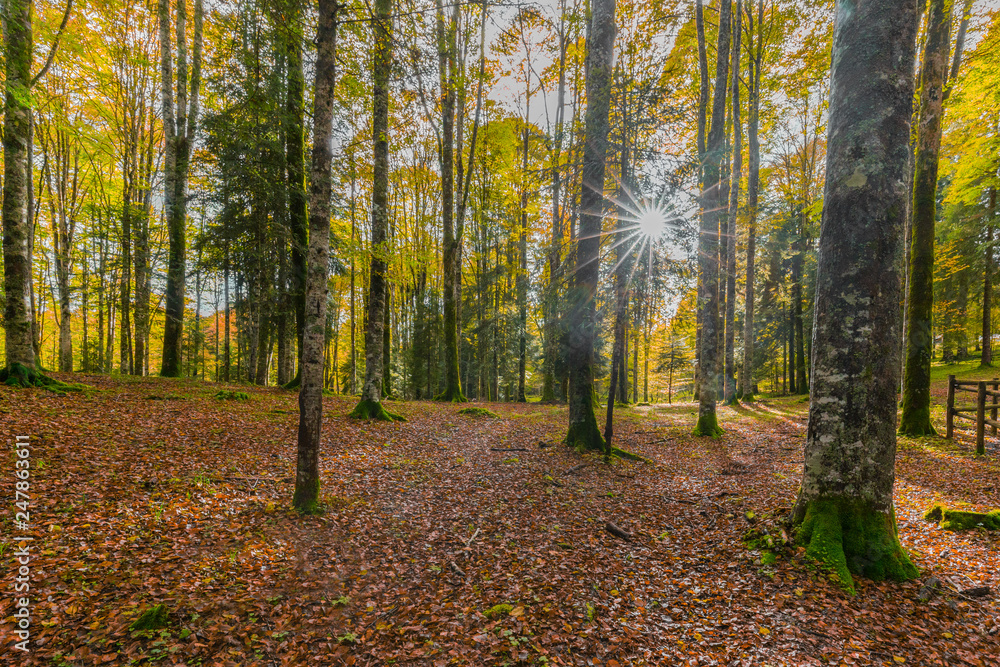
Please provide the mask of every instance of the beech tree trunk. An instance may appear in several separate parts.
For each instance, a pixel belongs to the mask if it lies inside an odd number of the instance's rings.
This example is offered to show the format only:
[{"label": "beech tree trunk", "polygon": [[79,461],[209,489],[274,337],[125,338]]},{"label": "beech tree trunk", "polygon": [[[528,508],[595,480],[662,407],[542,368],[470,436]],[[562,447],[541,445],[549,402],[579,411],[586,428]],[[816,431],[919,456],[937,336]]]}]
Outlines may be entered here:
[{"label": "beech tree trunk", "polygon": [[[308,268],[305,288],[306,302],[299,400],[300,413],[298,434],[296,476],[293,506],[301,513],[313,513],[318,510],[319,490],[319,450],[321,441],[323,380],[329,256],[331,173],[332,157],[333,110],[336,70],[335,66],[337,16],[338,0],[319,0],[318,13],[317,55],[314,93],[312,174],[310,186]],[[380,6],[389,0],[379,0]]]},{"label": "beech tree trunk", "polygon": [[301,370],[305,309],[306,254],[308,242],[308,225],[305,177],[304,129],[305,117],[303,58],[302,46],[303,36],[301,31],[302,13],[301,0],[289,0],[290,11],[286,39],[287,83],[285,113],[285,163],[288,194],[288,216],[291,241],[291,268],[290,283],[294,300],[298,367],[294,375],[301,381]]},{"label": "beech tree trunk", "polygon": [[983,296],[981,348],[981,366],[988,367],[992,365],[992,277],[995,269],[993,247],[997,197],[996,187],[990,189],[990,202],[986,227],[987,236],[984,255]]},{"label": "beech tree trunk", "polygon": [[742,170],[742,134],[740,96],[740,67],[742,24],[742,0],[737,0],[736,8],[733,24],[733,46],[731,54],[731,94],[733,137],[733,159],[730,180],[730,196],[727,235],[726,275],[727,283],[726,291],[725,332],[725,380],[724,397],[727,404],[735,401],[737,390],[735,378],[735,323],[736,283],[736,244]]},{"label": "beech tree trunk", "polygon": [[170,11],[169,0],[159,0],[159,24],[162,114],[165,147],[164,162],[164,205],[167,221],[169,244],[165,306],[164,337],[161,376],[178,378],[181,374],[184,308],[185,304],[187,184],[191,149],[197,125],[201,73],[203,8],[201,0],[194,1],[193,55],[189,91],[187,55],[186,18],[186,1],[178,1],[176,12],[176,37],[177,57],[176,80],[176,101],[174,97],[174,77],[170,39]]},{"label": "beech tree trunk", "polygon": [[596,423],[594,381],[594,346],[597,330],[596,298],[599,272],[600,235],[603,222],[605,166],[608,148],[609,114],[613,69],[613,54],[615,35],[615,0],[592,0],[591,22],[587,40],[586,69],[587,107],[585,120],[579,226],[573,283],[568,294],[568,311],[569,420],[566,444],[583,449],[603,449],[604,441]]},{"label": "beech tree trunk", "polygon": [[726,93],[729,81],[731,0],[722,0],[720,11],[716,71],[711,125],[707,139],[704,163],[704,180],[699,241],[699,275],[701,286],[699,305],[701,315],[699,405],[699,419],[693,434],[701,436],[715,436],[720,434],[716,413],[719,384],[719,332],[720,328],[719,305],[719,243],[720,225],[725,219],[728,202],[724,197],[721,179],[721,170],[725,140]]},{"label": "beech tree trunk", "polygon": [[792,516],[798,542],[806,546],[806,553],[839,579],[844,588],[853,592],[852,573],[878,579],[908,580],[918,574],[897,539],[892,492],[894,483],[896,391],[898,387],[902,243],[907,194],[906,175],[913,85],[914,45],[917,22],[916,3],[877,0],[861,3],[838,0],[835,17],[824,205],[819,244],[812,350],[812,388],[802,484]]},{"label": "beech tree trunk", "polygon": [[26,206],[28,183],[28,146],[30,127],[30,68],[32,60],[32,24],[30,0],[7,0],[3,7],[3,19],[6,65],[3,145],[4,149],[4,172],[2,208],[5,306],[4,317],[5,353],[7,370],[17,363],[31,370],[35,369],[35,354],[32,337],[32,326],[29,296],[31,281],[29,247],[29,227],[31,223]]},{"label": "beech tree trunk", "polygon": [[359,404],[349,415],[356,418],[390,420],[394,418],[381,404],[383,389],[383,337],[385,324],[388,220],[389,126],[389,80],[392,58],[391,13],[391,0],[377,0],[375,7],[376,12],[373,72],[373,152],[374,156],[372,198],[371,254],[365,340],[365,379]]},{"label": "beech tree trunk", "polygon": [[[748,220],[746,261],[743,363],[740,376],[740,396],[742,400],[751,400],[753,395],[754,349],[755,338],[754,329],[755,299],[754,283],[755,275],[756,223],[758,212],[760,154],[759,133],[759,107],[761,68],[763,52],[763,0],[758,0],[755,41],[748,62],[748,167],[747,216]],[[748,6],[747,14],[749,35],[754,35],[753,6]]]}]

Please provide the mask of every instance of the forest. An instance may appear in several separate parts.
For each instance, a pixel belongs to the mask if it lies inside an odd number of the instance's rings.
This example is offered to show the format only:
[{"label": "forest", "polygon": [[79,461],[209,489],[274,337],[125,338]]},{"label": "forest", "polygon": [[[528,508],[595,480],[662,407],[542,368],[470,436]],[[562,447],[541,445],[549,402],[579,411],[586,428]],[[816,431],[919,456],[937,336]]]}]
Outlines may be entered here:
[{"label": "forest", "polygon": [[1000,374],[994,366],[1000,158],[1000,5],[986,0],[4,0],[1,7],[3,67],[0,431],[11,447],[4,470],[0,557],[7,595],[0,610],[9,665],[130,665],[991,665],[1000,662],[996,559],[1000,556]]}]

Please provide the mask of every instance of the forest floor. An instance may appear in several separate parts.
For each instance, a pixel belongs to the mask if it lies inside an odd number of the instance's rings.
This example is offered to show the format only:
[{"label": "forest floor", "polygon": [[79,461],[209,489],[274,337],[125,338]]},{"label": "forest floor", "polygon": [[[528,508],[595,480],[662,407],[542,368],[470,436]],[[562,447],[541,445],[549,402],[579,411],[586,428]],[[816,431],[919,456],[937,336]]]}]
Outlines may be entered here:
[{"label": "forest floor", "polygon": [[[780,518],[794,501],[801,469],[806,407],[805,397],[766,398],[744,407],[721,408],[722,438],[700,440],[689,435],[696,417],[693,403],[619,409],[616,444],[649,457],[653,463],[604,463],[563,447],[565,407],[481,403],[500,417],[462,415],[458,406],[420,402],[392,403],[407,423],[358,423],[345,418],[354,400],[326,398],[322,463],[324,516],[302,518],[289,509],[293,486],[297,416],[297,394],[277,389],[229,387],[249,394],[246,400],[217,400],[219,386],[200,382],[73,375],[94,388],[82,395],[0,388],[0,430],[12,445],[15,434],[32,436],[31,530],[15,532],[13,465],[2,477],[0,493],[10,504],[2,513],[4,664],[85,665],[630,665],[999,664],[997,590],[1000,585],[1000,535],[981,532],[949,533],[921,517],[935,501],[987,510],[1000,506],[1000,452],[994,439],[987,457],[975,459],[967,430],[952,443],[938,438],[900,441],[895,502],[901,540],[922,572],[920,580],[903,584],[859,580],[852,598],[804,562],[802,549],[781,546]],[[14,537],[32,535],[30,654],[13,651]],[[165,604],[167,626],[158,630],[129,630],[139,614],[157,604]],[[748,530],[767,530],[776,540],[776,559],[744,543]],[[921,582],[933,576],[944,581],[944,591],[926,603],[917,600]],[[954,592],[976,585],[991,587],[992,597],[968,599]],[[633,535],[624,540],[604,530],[608,520]]]}]

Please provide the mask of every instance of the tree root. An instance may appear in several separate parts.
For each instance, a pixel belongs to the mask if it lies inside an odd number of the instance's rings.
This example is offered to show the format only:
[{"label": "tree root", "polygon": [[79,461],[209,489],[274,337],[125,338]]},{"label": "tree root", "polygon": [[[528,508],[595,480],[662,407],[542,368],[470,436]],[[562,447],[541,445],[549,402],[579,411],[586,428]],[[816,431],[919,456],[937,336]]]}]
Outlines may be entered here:
[{"label": "tree root", "polygon": [[56,393],[82,391],[87,388],[87,385],[75,383],[66,383],[47,376],[40,372],[15,362],[8,367],[0,371],[0,383],[17,388],[29,388],[34,387],[43,388]]},{"label": "tree root", "polygon": [[358,419],[386,421],[390,422],[399,421],[406,421],[406,417],[387,411],[384,407],[381,402],[368,399],[363,399],[348,416],[349,418]]}]

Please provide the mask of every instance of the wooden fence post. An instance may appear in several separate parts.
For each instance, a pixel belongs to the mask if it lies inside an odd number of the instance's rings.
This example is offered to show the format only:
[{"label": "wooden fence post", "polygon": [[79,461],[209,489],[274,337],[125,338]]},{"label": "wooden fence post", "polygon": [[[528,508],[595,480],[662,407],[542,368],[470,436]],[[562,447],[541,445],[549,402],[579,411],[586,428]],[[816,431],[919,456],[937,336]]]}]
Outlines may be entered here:
[{"label": "wooden fence post", "polygon": [[985,455],[985,430],[986,408],[986,389],[987,383],[981,380],[978,384],[977,409],[976,430],[976,456]]},{"label": "wooden fence post", "polygon": [[946,439],[953,439],[954,420],[953,409],[954,411],[955,384],[955,375],[948,375],[948,393],[946,413]]}]

